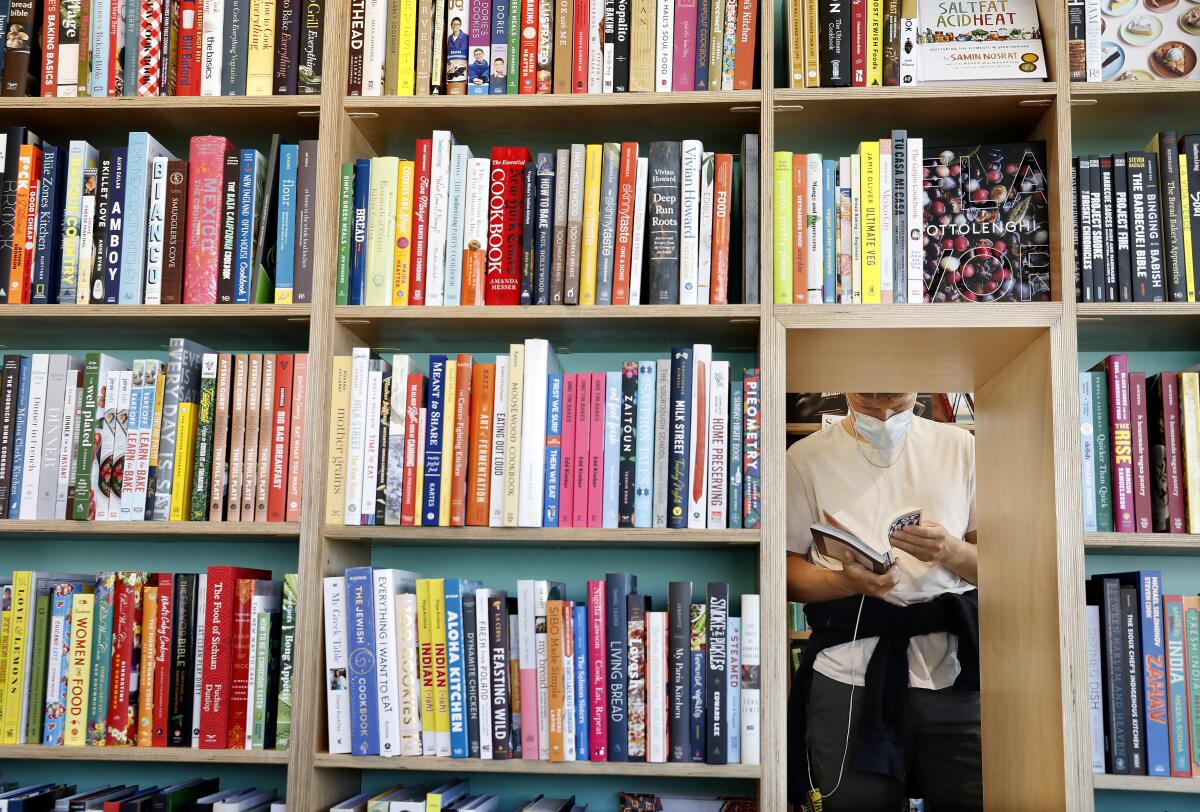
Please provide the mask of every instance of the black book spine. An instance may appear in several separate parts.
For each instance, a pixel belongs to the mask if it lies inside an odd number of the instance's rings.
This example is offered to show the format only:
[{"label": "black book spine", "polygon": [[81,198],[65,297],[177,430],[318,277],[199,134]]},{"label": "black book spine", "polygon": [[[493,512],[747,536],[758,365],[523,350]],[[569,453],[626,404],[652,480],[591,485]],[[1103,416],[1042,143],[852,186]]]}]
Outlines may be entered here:
[{"label": "black book spine", "polygon": [[1077,180],[1077,194],[1081,240],[1078,247],[1079,253],[1081,287],[1082,297],[1079,301],[1094,302],[1093,245],[1091,194],[1091,155],[1079,158],[1079,168]]},{"label": "black book spine", "polygon": [[627,361],[622,364],[620,416],[618,487],[618,527],[634,527],[635,480],[637,425],[636,426],[638,377],[636,362]]},{"label": "black book spine", "polygon": [[274,95],[297,95],[297,62],[299,54],[301,27],[301,0],[279,0],[277,11],[275,37],[275,67],[273,89]]},{"label": "black book spine", "polygon": [[280,143],[279,134],[273,134],[267,158],[267,168],[264,187],[258,215],[258,231],[253,242],[253,263],[251,267],[250,303],[256,302],[259,283],[260,270],[264,269],[272,279],[275,265],[275,241],[277,233],[277,207],[276,203],[278,182]]},{"label": "black book spine", "polygon": [[103,244],[103,304],[114,304],[118,302],[119,294],[125,202],[124,197],[127,166],[127,149],[123,147],[114,148],[105,238]]},{"label": "black book spine", "polygon": [[627,656],[628,638],[627,615],[627,596],[636,590],[636,578],[628,573],[606,573],[606,644],[607,648],[606,669],[608,688],[608,726],[607,730],[608,760],[614,762],[626,762],[628,758],[628,739],[629,733],[627,697]]},{"label": "black book spine", "polygon": [[1093,155],[1089,157],[1090,210],[1091,208],[1092,282],[1093,289],[1092,302],[1103,302],[1105,287],[1105,251],[1102,179],[1099,156]]},{"label": "black book spine", "polygon": [[477,643],[477,612],[475,591],[473,587],[462,590],[462,603],[465,681],[467,720],[469,748],[468,752],[471,758],[478,758],[480,750],[479,733],[479,708],[478,660],[476,647]]},{"label": "black book spine", "polygon": [[[632,15],[631,0],[613,0],[613,35],[614,47],[613,92],[622,93],[629,91],[630,82],[631,33]],[[706,41],[708,28],[699,28],[701,41]],[[707,4],[700,0],[698,7],[703,7]]]},{"label": "black book spine", "polygon": [[691,406],[692,348],[674,348],[671,353],[670,388],[669,439],[667,481],[667,527],[674,529],[687,528],[689,453],[689,437]]},{"label": "black book spine", "polygon": [[1140,610],[1136,586],[1121,586],[1120,593],[1123,648],[1123,685],[1127,698],[1126,726],[1129,733],[1130,755],[1130,773],[1136,775],[1146,775],[1143,710],[1144,706],[1141,681]]},{"label": "black book spine", "polygon": [[[1152,248],[1157,254],[1157,197],[1154,198],[1154,211],[1151,212],[1150,168],[1155,157],[1144,152],[1126,152],[1131,265],[1132,299],[1137,302],[1153,302],[1151,283]],[[1152,223],[1154,227],[1154,235],[1149,234]]]},{"label": "black book spine", "polygon": [[690,749],[689,742],[691,673],[690,650],[690,609],[692,594],[692,583],[686,581],[670,582],[668,589],[668,722],[669,760],[675,762],[690,762]]},{"label": "black book spine", "polygon": [[509,644],[507,598],[507,593],[502,591],[489,591],[486,610],[488,614],[491,696],[491,718],[493,759],[502,760],[511,758],[512,749],[510,745],[511,719],[509,696],[510,689],[508,651]]},{"label": "black book spine", "polygon": [[729,609],[729,584],[725,582],[709,582],[707,594],[707,669],[705,695],[706,752],[706,760],[708,764],[721,765],[728,763],[728,692],[727,625]]},{"label": "black book spine", "polygon": [[264,750],[275,750],[279,692],[280,655],[282,616],[280,611],[271,611],[270,616],[270,625],[268,641],[267,684],[266,700],[264,712]]},{"label": "black book spine", "polygon": [[[20,146],[26,143],[29,134],[26,128],[17,126],[7,128],[3,164],[3,175],[0,179],[0,305],[7,302],[9,282],[9,269],[14,236],[17,183],[17,169],[19,158]],[[0,54],[5,49],[0,48]]]},{"label": "black book spine", "polygon": [[218,278],[217,303],[225,304],[234,303],[235,285],[233,272],[235,255],[238,184],[240,173],[240,153],[236,149],[226,154],[225,159],[223,182],[223,223],[220,272]]},{"label": "black book spine", "polygon": [[522,250],[520,296],[520,305],[529,305],[533,303],[533,293],[535,269],[536,265],[535,256],[536,237],[535,231],[537,190],[536,181],[536,165],[531,161],[525,163],[523,174],[523,183],[524,195],[522,203]]},{"label": "black book spine", "polygon": [[893,163],[892,194],[892,245],[893,301],[897,303],[907,303],[907,208],[911,203],[907,197],[908,175],[907,155],[908,139],[906,130],[893,130],[891,134]]},{"label": "black book spine", "polygon": [[884,0],[884,36],[882,57],[883,61],[883,84],[890,86],[899,86],[900,12],[900,0]]},{"label": "black book spine", "polygon": [[556,156],[552,153],[538,153],[536,160],[536,188],[534,238],[534,265],[532,295],[532,304],[537,305],[548,305],[550,301],[550,285],[553,231],[553,211],[555,187]]},{"label": "black book spine", "polygon": [[323,48],[322,39],[324,15],[324,0],[304,0],[302,8],[302,16],[297,69],[297,95],[319,95],[321,91]]},{"label": "black book spine", "polygon": [[16,418],[16,408],[19,385],[19,378],[21,355],[5,355],[0,373],[0,493],[6,498],[0,498],[0,519],[8,518],[9,499],[7,497],[11,484],[11,474],[13,462],[13,446],[15,438],[14,426]]},{"label": "black book spine", "polygon": [[[851,43],[850,39],[851,21],[849,0],[829,0],[819,5],[819,66],[821,87],[849,87],[851,83],[849,67]],[[793,0],[794,5],[799,0]]]},{"label": "black book spine", "polygon": [[[114,166],[114,147],[100,150],[97,177],[95,224],[93,239],[94,248],[93,271],[89,296],[89,304],[104,304],[104,283],[103,279],[104,257],[108,224],[108,213]],[[1,267],[7,268],[7,263]]]},{"label": "black book spine", "polygon": [[1189,300],[1196,296],[1197,276],[1200,271],[1200,135],[1189,135],[1183,137],[1180,143],[1181,176],[1186,175],[1187,196],[1183,196],[1183,227],[1190,230],[1190,256],[1185,258],[1185,267],[1190,269],[1191,282]]},{"label": "black book spine", "polygon": [[[759,188],[760,163],[759,142],[757,134],[747,134],[742,141],[740,177],[742,246],[741,259],[742,281],[742,304],[758,304],[760,295],[759,252],[759,211],[760,207]],[[849,25],[844,30],[849,32]],[[731,260],[731,267],[736,267]]]},{"label": "black book spine", "polygon": [[297,176],[297,198],[296,241],[294,257],[294,267],[295,271],[293,296],[296,303],[303,304],[311,303],[313,276],[313,247],[315,235],[316,175],[318,142],[314,140],[301,140],[298,145],[299,158]]},{"label": "black book spine", "polygon": [[42,17],[40,0],[12,0],[9,6],[9,16],[4,30],[6,55],[3,70],[3,80],[2,95],[6,97],[23,97],[37,95],[38,80],[36,74],[41,68]]},{"label": "black book spine", "polygon": [[1123,658],[1125,650],[1119,581],[1114,578],[1095,579],[1089,586],[1094,586],[1098,603],[1101,609],[1102,631],[1101,635],[1104,681],[1104,709],[1106,733],[1107,771],[1114,774],[1129,774],[1129,741],[1125,718],[1128,714],[1128,696],[1124,689],[1126,668]]},{"label": "black book spine", "polygon": [[648,192],[645,241],[649,282],[648,303],[653,304],[678,304],[679,300],[681,146],[679,142],[657,141],[650,144],[648,158]]},{"label": "black book spine", "polygon": [[1072,214],[1075,275],[1075,298],[1077,302],[1082,301],[1083,292],[1082,281],[1083,254],[1082,245],[1082,233],[1079,180],[1081,159],[1077,157],[1071,157],[1071,196]]},{"label": "black book spine", "polygon": [[1187,301],[1187,291],[1185,275],[1183,236],[1183,214],[1180,190],[1180,175],[1178,155],[1178,137],[1174,131],[1159,132],[1157,143],[1162,244],[1167,301]]},{"label": "black book spine", "polygon": [[1160,207],[1161,203],[1159,156],[1149,152],[1146,156],[1145,171],[1146,215],[1146,237],[1148,261],[1148,301],[1165,302],[1167,294],[1165,276],[1166,262],[1163,238],[1163,224]]},{"label": "black book spine", "polygon": [[1132,301],[1132,274],[1129,225],[1129,196],[1125,154],[1114,154],[1113,159],[1113,196],[1114,230],[1116,253],[1118,296],[1116,301],[1127,302]]},{"label": "black book spine", "polygon": [[351,0],[349,7],[349,57],[347,71],[347,83],[346,94],[350,96],[362,96],[364,82],[366,0]]},{"label": "black book spine", "polygon": [[1104,301],[1109,302],[1119,301],[1114,215],[1113,162],[1111,157],[1101,157],[1099,161],[1101,178],[1101,212],[1103,225]]},{"label": "black book spine", "polygon": [[376,471],[378,472],[374,510],[374,523],[381,526],[385,524],[387,487],[387,459],[390,430],[390,418],[391,400],[393,396],[393,382],[391,370],[384,370],[383,374],[378,418],[380,427],[377,451],[377,464]]},{"label": "black book spine", "polygon": [[174,579],[175,603],[173,621],[171,675],[168,715],[168,747],[190,747],[191,743],[194,678],[196,595],[198,579],[196,574],[175,574]]}]

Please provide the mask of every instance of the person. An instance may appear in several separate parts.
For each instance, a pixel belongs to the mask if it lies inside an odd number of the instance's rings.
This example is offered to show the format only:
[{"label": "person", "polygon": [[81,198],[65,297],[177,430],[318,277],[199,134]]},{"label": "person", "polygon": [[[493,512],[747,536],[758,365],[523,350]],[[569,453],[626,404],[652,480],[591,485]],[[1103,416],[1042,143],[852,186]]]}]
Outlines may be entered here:
[{"label": "person", "polygon": [[[914,416],[916,393],[850,393],[847,417],[794,444],[787,453],[787,588],[789,600],[804,602],[812,634],[793,680],[789,708],[789,798],[796,804],[819,800],[822,810],[901,810],[907,798],[924,798],[928,812],[982,809],[980,710],[978,686],[978,624],[974,438],[967,430]],[[871,546],[884,551],[890,518],[913,508],[920,509],[920,523],[894,532],[889,538],[893,563],[881,575],[862,565],[846,550],[839,561],[825,556],[814,545],[811,523],[819,521],[867,529]]]},{"label": "person", "polygon": [[482,48],[475,48],[473,51],[473,59],[468,68],[468,83],[472,85],[489,85],[489,64],[485,56]]}]

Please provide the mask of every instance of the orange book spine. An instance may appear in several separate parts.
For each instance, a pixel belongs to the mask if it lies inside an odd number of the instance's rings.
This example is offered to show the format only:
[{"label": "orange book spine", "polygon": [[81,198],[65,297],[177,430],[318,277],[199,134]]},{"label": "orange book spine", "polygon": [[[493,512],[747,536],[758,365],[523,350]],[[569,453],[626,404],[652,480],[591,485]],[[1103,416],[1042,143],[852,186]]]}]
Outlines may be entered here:
[{"label": "orange book spine", "polygon": [[633,225],[635,202],[635,191],[638,151],[637,142],[626,142],[621,144],[617,204],[614,265],[612,300],[612,305],[627,305],[629,301],[629,287],[632,270]]},{"label": "orange book spine", "polygon": [[549,760],[553,762],[564,762],[564,703],[565,699],[563,649],[563,600],[548,600],[546,604],[546,625],[547,643],[546,666],[548,702]]},{"label": "orange book spine", "polygon": [[241,503],[239,522],[254,522],[254,503],[257,463],[258,457],[257,453],[259,430],[260,405],[263,381],[264,355],[255,353],[249,355],[248,373],[246,387],[244,426],[241,466],[241,489],[238,497]]},{"label": "orange book spine", "polygon": [[456,367],[455,422],[453,437],[453,445],[450,514],[450,526],[464,526],[467,485],[467,464],[469,457],[469,436],[470,428],[467,421],[471,411],[472,392],[473,362],[469,353],[458,354]]},{"label": "orange book spine", "polygon": [[731,229],[732,181],[733,158],[729,153],[718,153],[715,158],[714,196],[710,298],[710,304],[728,304],[728,272]]},{"label": "orange book spine", "polygon": [[472,375],[471,392],[471,426],[469,477],[466,510],[466,526],[489,526],[491,459],[495,376],[496,364],[475,364]]},{"label": "orange book spine", "polygon": [[754,79],[756,72],[755,56],[758,14],[758,0],[738,0],[737,9],[734,60],[734,90],[749,90],[754,88]]},{"label": "orange book spine", "polygon": [[140,747],[153,747],[153,725],[155,682],[155,631],[157,627],[158,607],[158,587],[148,586],[143,589],[141,631],[141,649],[140,654],[138,710],[136,745]]},{"label": "orange book spine", "polygon": [[13,212],[13,234],[9,274],[9,304],[27,304],[30,300],[29,291],[33,252],[28,247],[32,243],[26,238],[32,221],[36,224],[36,187],[40,169],[40,149],[32,145],[20,145],[17,167],[15,206]]},{"label": "orange book spine", "polygon": [[485,289],[484,283],[485,277],[486,257],[484,249],[465,248],[463,259],[463,286],[461,302],[461,306],[482,306],[486,303],[484,299]]},{"label": "orange book spine", "polygon": [[793,277],[793,303],[802,304],[807,303],[806,262],[807,252],[805,246],[806,224],[806,162],[804,154],[796,154],[793,159]]}]

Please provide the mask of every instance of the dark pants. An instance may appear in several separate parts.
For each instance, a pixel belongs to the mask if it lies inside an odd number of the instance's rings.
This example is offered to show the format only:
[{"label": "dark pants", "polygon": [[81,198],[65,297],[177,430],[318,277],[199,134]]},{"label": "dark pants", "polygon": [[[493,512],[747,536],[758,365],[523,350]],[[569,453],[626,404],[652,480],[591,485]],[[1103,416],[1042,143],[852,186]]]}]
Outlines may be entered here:
[{"label": "dark pants", "polygon": [[[909,784],[913,786],[912,797],[924,797],[927,812],[982,810],[980,704],[979,693],[958,693],[950,689],[938,691],[910,688],[911,738],[909,745]],[[849,766],[853,761],[853,739],[863,701],[863,688],[854,689],[850,749],[840,784],[834,793],[846,744],[847,714],[852,688],[814,672],[808,710],[807,730],[812,779],[824,795],[824,811],[854,810],[892,812],[902,809],[909,794],[905,782],[879,774],[853,771]],[[807,776],[790,776],[790,780],[807,784]]]}]

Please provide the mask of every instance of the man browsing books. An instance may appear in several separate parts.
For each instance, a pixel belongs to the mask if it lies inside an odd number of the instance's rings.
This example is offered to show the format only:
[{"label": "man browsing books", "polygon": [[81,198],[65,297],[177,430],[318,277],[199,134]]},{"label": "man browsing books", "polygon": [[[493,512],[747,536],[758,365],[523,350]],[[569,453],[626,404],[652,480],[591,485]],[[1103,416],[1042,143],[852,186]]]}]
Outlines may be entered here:
[{"label": "man browsing books", "polygon": [[[925,798],[927,811],[982,809],[978,651],[978,625],[974,437],[967,431],[914,416],[916,393],[849,393],[849,416],[794,444],[788,452],[788,598],[803,603],[813,633],[793,682],[789,715],[789,798],[797,804],[820,794],[823,810],[898,810],[906,798]],[[837,549],[842,560],[821,553]],[[860,561],[883,570],[878,575]],[[845,543],[828,543],[839,534]]]}]

